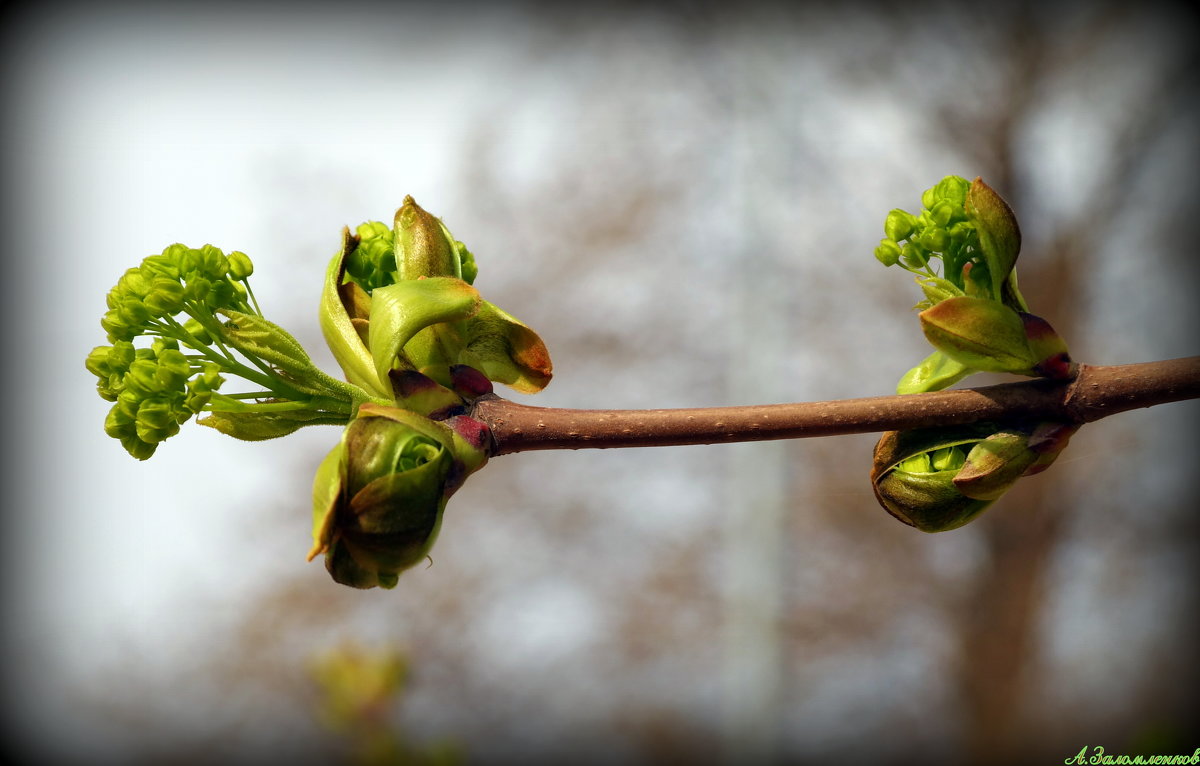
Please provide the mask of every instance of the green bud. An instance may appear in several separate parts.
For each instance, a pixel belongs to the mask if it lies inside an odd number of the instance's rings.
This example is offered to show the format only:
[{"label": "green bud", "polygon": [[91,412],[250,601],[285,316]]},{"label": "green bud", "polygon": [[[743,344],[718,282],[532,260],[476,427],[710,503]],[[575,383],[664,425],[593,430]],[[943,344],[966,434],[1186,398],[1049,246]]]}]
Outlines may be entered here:
[{"label": "green bud", "polygon": [[314,484],[314,544],[308,559],[324,552],[327,569],[337,582],[360,588],[395,586],[399,573],[423,560],[437,535],[446,501],[470,473],[486,463],[487,451],[466,439],[454,427],[396,408],[365,404],[343,433],[342,441],[323,461]]},{"label": "green bud", "polygon": [[929,211],[930,220],[940,229],[945,229],[962,209],[962,202],[956,203],[943,199],[936,203]]},{"label": "green bud", "polygon": [[972,520],[1013,486],[1018,479],[1044,470],[1064,448],[1077,427],[1058,423],[1043,423],[1036,426],[1002,427],[985,423],[885,433],[876,445],[871,482],[880,504],[895,517],[926,532],[944,531],[962,526]]},{"label": "green bud", "polygon": [[184,260],[186,271],[196,271],[198,275],[214,281],[224,279],[229,272],[229,264],[228,260],[221,250],[207,243],[199,249],[189,250]]},{"label": "green bud", "polygon": [[159,380],[157,373],[158,366],[153,360],[137,359],[131,365],[125,377],[125,382],[127,389],[135,392],[144,397],[153,395],[164,390],[162,384]]},{"label": "green bud", "polygon": [[899,262],[901,254],[901,249],[897,242],[891,239],[886,238],[881,240],[879,245],[874,252],[876,258],[886,266],[891,266],[895,265]]},{"label": "green bud", "polygon": [[988,429],[978,426],[884,432],[875,449],[871,479],[877,500],[885,510],[904,523],[926,532],[944,531],[962,526],[977,517],[991,503],[966,496],[954,485],[954,478],[965,460],[964,453],[977,441],[986,437]]},{"label": "green bud", "polygon": [[184,286],[177,281],[161,277],[153,279],[151,284],[152,290],[145,300],[145,305],[159,316],[171,316],[182,310],[185,297]]},{"label": "green bud", "polygon": [[142,299],[149,295],[152,290],[151,283],[141,272],[140,268],[134,267],[127,270],[117,283],[116,289],[129,295]]},{"label": "green bud", "polygon": [[469,284],[473,284],[478,274],[478,269],[473,255],[461,241],[455,241],[455,247],[458,253],[461,266],[462,279]]},{"label": "green bud", "polygon": [[136,418],[137,412],[144,398],[144,394],[127,387],[119,393],[115,406],[119,407],[130,420]]},{"label": "green bud", "polygon": [[922,204],[925,209],[929,209],[937,202],[936,187],[932,187],[926,190],[922,194]]},{"label": "green bud", "polygon": [[219,371],[214,363],[205,363],[201,372],[187,381],[184,406],[192,413],[197,413],[210,402],[212,395],[222,384],[225,380],[219,375]]},{"label": "green bud", "polygon": [[238,251],[233,251],[228,255],[229,276],[237,280],[244,280],[253,274],[254,269],[252,261],[244,252]]},{"label": "green bud", "polygon": [[191,369],[189,361],[180,351],[173,349],[167,349],[159,354],[157,368],[155,373],[158,381],[164,390],[182,390],[186,381],[191,374]]},{"label": "green bud", "polygon": [[187,251],[186,245],[176,244],[165,249],[161,255],[150,256],[143,260],[140,269],[145,277],[151,281],[150,290],[151,294],[157,289],[152,282],[156,279],[163,279],[176,282],[183,276],[180,267],[181,258]]},{"label": "green bud", "polygon": [[132,343],[127,341],[118,341],[110,348],[108,358],[108,366],[111,372],[119,372],[124,373],[132,363],[136,357],[136,350]]},{"label": "green bud", "polygon": [[158,444],[153,442],[149,443],[142,440],[135,434],[120,437],[120,442],[130,455],[139,460],[145,460],[152,456],[156,450]]},{"label": "green bud", "polygon": [[145,324],[152,317],[152,312],[140,301],[132,297],[128,297],[120,303],[117,309],[124,323],[130,326],[137,326]]},{"label": "green bud", "polygon": [[1033,367],[1037,363],[1027,342],[1024,324],[1016,312],[998,302],[970,296],[962,296],[944,300],[919,314],[923,333],[934,347],[956,361],[976,370],[1034,375]]},{"label": "green bud", "polygon": [[522,392],[541,390],[551,378],[551,365],[544,345],[532,330],[481,298],[467,280],[475,277],[474,258],[461,242],[455,241],[443,224],[407,197],[396,217],[395,238],[400,280],[379,282],[377,272],[366,273],[375,256],[366,257],[355,267],[350,266],[356,252],[379,239],[375,223],[359,226],[361,241],[344,229],[342,250],[330,261],[321,298],[320,321],[327,342],[348,381],[378,398],[397,401],[390,374],[392,370],[416,371],[449,389],[452,385],[451,367],[464,364],[482,372],[491,380],[505,383]]},{"label": "green bud", "polygon": [[946,250],[950,242],[950,238],[947,229],[940,227],[929,227],[924,230],[918,239],[919,244],[926,250],[936,252],[942,252]]},{"label": "green bud", "polygon": [[[356,233],[364,243],[372,239],[379,238],[389,239],[392,233],[388,226],[382,222],[376,221],[368,221],[356,227]],[[412,198],[405,198],[407,200]]]},{"label": "green bud", "polygon": [[453,240],[439,220],[417,205],[411,196],[407,196],[395,217],[395,247],[400,280],[413,280],[423,277],[462,277],[461,266]]},{"label": "green bud", "polygon": [[1021,235],[1015,215],[1004,199],[980,179],[976,178],[970,187],[966,197],[965,209],[968,220],[975,226],[991,279],[992,297],[997,300],[1002,299],[1002,286],[1015,267],[1021,244]]},{"label": "green bud", "polygon": [[110,341],[128,341],[138,336],[141,328],[135,325],[131,325],[121,318],[119,311],[111,308],[101,319],[101,327],[105,330]]},{"label": "green bud", "polygon": [[104,430],[107,435],[113,438],[119,439],[134,434],[136,431],[134,418],[129,415],[126,410],[115,404],[110,410],[105,420]]},{"label": "green bud", "polygon": [[168,401],[161,399],[151,399],[143,402],[139,408],[135,420],[137,437],[147,443],[155,443],[163,441],[179,432],[179,425],[175,418],[175,414]]},{"label": "green bud", "polygon": [[888,214],[884,226],[884,231],[888,239],[898,241],[908,238],[917,223],[915,217],[906,211],[899,209],[893,209]]},{"label": "green bud", "polygon": [[85,365],[89,372],[101,379],[106,379],[111,372],[109,360],[113,346],[96,346],[88,355],[85,362]]},{"label": "green bud", "polygon": [[[932,190],[934,199],[948,203],[959,211],[962,211],[968,196],[970,185],[965,178],[954,175],[950,175],[943,178]],[[926,205],[931,208],[936,206]]]},{"label": "green bud", "polygon": [[103,400],[113,402],[117,401],[119,395],[124,388],[122,375],[112,374],[104,378],[97,378],[97,393]]},{"label": "green bud", "polygon": [[211,280],[198,275],[188,279],[185,291],[186,296],[188,300],[196,302],[205,302],[213,285]]}]

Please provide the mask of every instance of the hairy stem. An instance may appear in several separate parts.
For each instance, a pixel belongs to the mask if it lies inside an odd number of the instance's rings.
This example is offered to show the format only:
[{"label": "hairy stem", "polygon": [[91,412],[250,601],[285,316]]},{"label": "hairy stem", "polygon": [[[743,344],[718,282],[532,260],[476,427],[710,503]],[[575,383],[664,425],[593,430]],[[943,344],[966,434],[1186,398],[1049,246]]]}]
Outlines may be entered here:
[{"label": "hairy stem", "polygon": [[1121,366],[1080,366],[1076,379],[1069,381],[1034,380],[961,390],[819,402],[708,408],[641,410],[588,410],[530,407],[489,394],[476,401],[472,414],[490,426],[496,445],[494,456],[530,450],[667,446],[814,437],[908,429],[975,422],[1033,419],[1084,424],[1127,410],[1200,397],[1200,356]]}]

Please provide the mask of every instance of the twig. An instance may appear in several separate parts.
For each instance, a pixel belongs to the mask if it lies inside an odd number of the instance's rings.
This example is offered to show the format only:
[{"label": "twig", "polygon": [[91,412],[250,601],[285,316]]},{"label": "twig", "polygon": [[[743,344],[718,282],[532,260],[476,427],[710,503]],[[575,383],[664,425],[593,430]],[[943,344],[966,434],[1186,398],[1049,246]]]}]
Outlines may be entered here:
[{"label": "twig", "polygon": [[489,425],[495,440],[494,456],[530,450],[666,446],[816,437],[959,424],[981,421],[1050,420],[1080,424],[1128,410],[1200,397],[1200,356],[1179,359],[1118,366],[1081,366],[1076,379],[1069,381],[1036,380],[922,394],[803,403],[709,408],[643,410],[584,410],[525,406],[490,394],[477,400],[472,414]]}]

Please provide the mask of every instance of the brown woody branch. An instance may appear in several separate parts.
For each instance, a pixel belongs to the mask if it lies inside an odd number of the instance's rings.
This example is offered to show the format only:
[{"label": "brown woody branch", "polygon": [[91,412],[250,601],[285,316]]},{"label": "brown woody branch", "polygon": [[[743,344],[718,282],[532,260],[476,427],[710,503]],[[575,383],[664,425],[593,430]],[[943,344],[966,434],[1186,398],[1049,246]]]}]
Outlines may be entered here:
[{"label": "brown woody branch", "polygon": [[816,437],[961,424],[979,421],[1050,420],[1080,424],[1132,409],[1200,397],[1200,356],[1121,366],[1080,366],[1077,377],[1070,381],[1034,380],[961,390],[819,402],[730,407],[642,410],[584,410],[525,406],[490,394],[476,401],[472,415],[490,425],[496,444],[495,455],[532,450],[666,446]]}]

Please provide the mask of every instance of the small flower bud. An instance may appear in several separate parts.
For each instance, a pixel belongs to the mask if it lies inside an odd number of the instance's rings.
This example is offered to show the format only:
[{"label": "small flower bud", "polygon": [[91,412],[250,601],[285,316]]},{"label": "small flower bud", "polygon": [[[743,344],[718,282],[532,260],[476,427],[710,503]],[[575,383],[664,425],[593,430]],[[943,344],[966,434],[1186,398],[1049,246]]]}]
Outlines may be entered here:
[{"label": "small flower bud", "polygon": [[109,340],[113,342],[118,341],[128,341],[138,336],[140,327],[130,325],[121,317],[120,312],[111,308],[102,318],[100,323],[102,328],[106,331]]},{"label": "small flower bud", "polygon": [[[943,178],[933,189],[933,199],[949,203],[960,212],[963,208],[967,197],[970,184],[965,178],[955,175],[951,175]],[[926,206],[932,208],[933,206]]]},{"label": "small flower bud", "polygon": [[881,240],[879,245],[874,252],[876,258],[886,266],[891,266],[895,265],[899,262],[901,254],[901,249],[897,242],[891,239],[886,239]]},{"label": "small flower bud", "polygon": [[462,277],[461,278],[469,284],[473,284],[478,274],[478,268],[473,255],[462,242],[456,240],[454,244],[457,251],[460,261]]},{"label": "small flower bud", "polygon": [[120,437],[120,442],[130,455],[139,460],[145,460],[153,455],[157,447],[157,443],[149,443],[142,440],[135,434]]},{"label": "small flower bud", "polygon": [[923,207],[927,210],[931,208],[937,202],[936,187],[931,187],[923,192],[921,198]]},{"label": "small flower bud", "polygon": [[138,438],[147,443],[154,443],[161,442],[179,432],[179,426],[169,402],[162,399],[150,399],[142,403],[135,419],[136,431]]},{"label": "small flower bud", "polygon": [[180,351],[173,349],[166,349],[160,353],[155,373],[157,380],[164,390],[182,390],[185,382],[191,374],[191,369],[189,361]]},{"label": "small flower bud", "polygon": [[962,208],[962,203],[955,204],[955,203],[945,199],[941,199],[930,209],[929,214],[930,220],[940,229],[946,229]]},{"label": "small flower bud", "polygon": [[251,259],[244,253],[240,251],[233,251],[228,255],[229,272],[229,276],[237,280],[244,280],[253,274],[254,268]]},{"label": "small flower bud", "polygon": [[144,396],[140,393],[127,387],[119,393],[116,403],[116,406],[120,408],[130,420],[135,419]]},{"label": "small flower bud", "polygon": [[141,272],[140,268],[134,267],[127,270],[118,281],[116,289],[130,296],[141,299],[146,297],[152,290],[150,282]]},{"label": "small flower bud", "polygon": [[947,230],[942,227],[928,227],[922,233],[918,239],[919,244],[926,250],[934,252],[942,252],[946,250],[950,242],[950,238]]},{"label": "small flower bud", "polygon": [[227,275],[229,268],[228,260],[221,250],[207,243],[200,248],[188,250],[183,260],[183,270],[190,278],[195,271],[195,275],[216,281],[222,279]]},{"label": "small flower bud", "polygon": [[161,255],[150,256],[144,259],[140,268],[144,276],[151,281],[150,292],[154,292],[155,288],[152,280],[161,279],[177,282],[181,277],[180,261],[187,250],[186,246],[178,243],[165,249]]},{"label": "small flower bud", "polygon": [[104,430],[108,436],[118,439],[135,433],[134,418],[130,417],[127,412],[118,406],[114,406],[109,411],[105,419]]},{"label": "small flower bud", "polygon": [[138,359],[132,363],[125,377],[125,381],[127,389],[135,392],[144,397],[153,395],[164,390],[162,384],[159,380],[157,374],[158,365],[154,361],[142,359]]},{"label": "small flower bud", "polygon": [[152,291],[145,299],[145,305],[159,316],[171,316],[182,310],[185,297],[185,291],[183,285],[176,281],[158,276],[151,282]]},{"label": "small flower bud", "polygon": [[88,355],[85,362],[87,370],[99,378],[106,379],[111,372],[109,360],[113,346],[96,346]]},{"label": "small flower bud", "polygon": [[885,220],[884,231],[888,239],[898,242],[909,237],[917,222],[913,215],[901,209],[893,209],[888,214]]},{"label": "small flower bud", "polygon": [[188,277],[185,293],[188,300],[198,302],[205,302],[213,285],[211,280],[198,275]]}]

